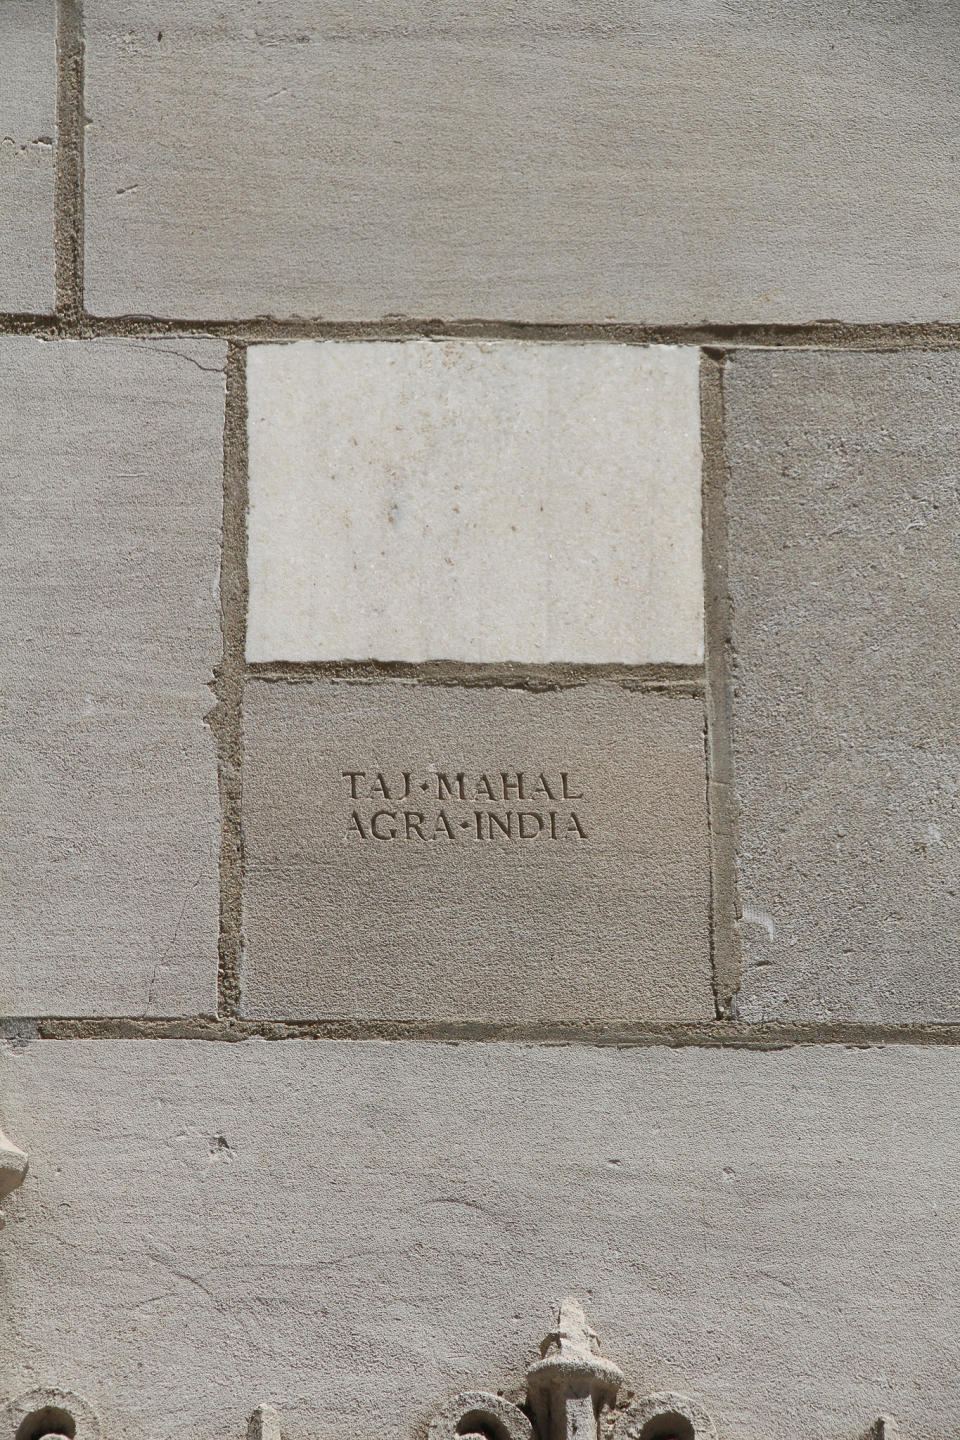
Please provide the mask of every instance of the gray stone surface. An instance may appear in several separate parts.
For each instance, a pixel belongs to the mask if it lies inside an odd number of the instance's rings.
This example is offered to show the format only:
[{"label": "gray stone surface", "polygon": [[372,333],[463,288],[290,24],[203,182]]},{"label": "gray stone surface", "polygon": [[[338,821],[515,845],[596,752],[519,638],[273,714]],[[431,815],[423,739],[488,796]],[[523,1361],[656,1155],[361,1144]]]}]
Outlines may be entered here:
[{"label": "gray stone surface", "polygon": [[952,354],[739,354],[728,367],[726,386],[729,463],[730,578],[736,659],[734,729],[744,961],[741,1013],[745,1018],[905,1020],[960,1020],[960,763],[956,710],[957,637],[960,620],[960,509],[958,505],[960,356]]},{"label": "gray stone surface", "polygon": [[675,1390],[701,1401],[724,1437],[844,1440],[867,1435],[879,1413],[893,1413],[914,1440],[948,1440],[960,1427],[956,1355],[960,1126],[960,1051],[954,1048],[809,1048],[772,1052],[290,1042],[40,1042],[7,1051],[0,1076],[4,1124],[32,1156],[25,1184],[8,1199],[0,1258],[5,1303],[1,1393],[54,1385],[84,1394],[116,1440],[240,1440],[256,1404],[276,1404],[285,1440],[377,1440],[407,1436],[456,1390],[516,1390],[561,1296],[580,1297],[610,1357],[639,1391]]},{"label": "gray stone surface", "polygon": [[466,342],[306,342],[251,347],[247,356],[249,419],[249,603],[246,649],[250,661],[363,659],[696,664],[703,661],[699,351],[694,347]]},{"label": "gray stone surface", "polygon": [[960,223],[954,144],[960,114],[954,0],[838,7],[830,0],[610,0],[587,8],[576,0],[494,1],[471,9],[449,0],[425,8],[408,0],[283,0],[225,6],[218,0],[91,0],[87,5],[86,268],[88,303],[96,313],[151,312],[175,316],[298,315],[357,318],[399,313],[422,317],[651,322],[954,319],[960,314],[960,272],[954,240]]},{"label": "gray stone surface", "polygon": [[0,469],[4,538],[0,568],[0,827],[5,847],[0,905],[0,1014],[166,1014],[210,1008],[216,996],[219,809],[214,739],[203,718],[215,704],[208,684],[220,652],[218,586],[224,346],[211,341],[45,343],[31,338],[0,339]]},{"label": "gray stone surface", "polygon": [[462,689],[388,682],[369,685],[256,681],[246,690],[244,810],[246,885],[243,1014],[256,1017],[353,1017],[403,1019],[632,1019],[644,1017],[709,1018],[714,1014],[708,947],[709,890],[702,700],[632,692],[612,684],[541,694],[515,689]]},{"label": "gray stone surface", "polygon": [[54,151],[56,116],[56,0],[2,0],[0,7],[0,63],[3,77],[0,86],[0,311],[49,312],[54,305],[54,243],[53,239]]}]

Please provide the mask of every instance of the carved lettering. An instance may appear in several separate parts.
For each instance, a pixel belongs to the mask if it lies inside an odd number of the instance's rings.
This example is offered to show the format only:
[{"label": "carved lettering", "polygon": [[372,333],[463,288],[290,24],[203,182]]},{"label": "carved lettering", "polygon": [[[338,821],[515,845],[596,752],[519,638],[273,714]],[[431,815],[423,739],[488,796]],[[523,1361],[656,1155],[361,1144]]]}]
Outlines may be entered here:
[{"label": "carved lettering", "polygon": [[[354,804],[346,823],[345,840],[395,841],[426,844],[483,841],[501,847],[523,843],[556,844],[586,841],[593,826],[584,822],[583,813],[562,802],[587,799],[583,783],[568,770],[504,769],[497,772],[391,769],[384,770],[342,769],[339,776]],[[551,808],[519,808],[515,802],[550,801]],[[424,808],[408,809],[399,804],[415,794]]]},{"label": "carved lettering", "polygon": [[488,778],[485,774],[481,774],[478,779],[476,785],[474,795],[474,800],[489,799],[491,802],[496,800],[497,796]]},{"label": "carved lettering", "polygon": [[554,802],[560,797],[551,791],[546,775],[541,772],[533,789],[530,798],[535,799],[544,796],[551,801]]},{"label": "carved lettering", "polygon": [[357,786],[357,782],[365,776],[365,771],[341,771],[341,778],[349,778],[350,784],[350,798],[355,800],[359,798]]},{"label": "carved lettering", "polygon": [[[392,840],[397,837],[396,812],[382,810],[378,810],[371,816],[370,829],[372,837],[378,840]],[[381,828],[381,821],[391,822],[385,830]]]},{"label": "carved lettering", "polygon": [[436,777],[437,783],[437,798],[442,801],[446,798],[457,798],[465,801],[465,776],[462,771],[455,775],[452,782],[446,774],[438,772]]}]

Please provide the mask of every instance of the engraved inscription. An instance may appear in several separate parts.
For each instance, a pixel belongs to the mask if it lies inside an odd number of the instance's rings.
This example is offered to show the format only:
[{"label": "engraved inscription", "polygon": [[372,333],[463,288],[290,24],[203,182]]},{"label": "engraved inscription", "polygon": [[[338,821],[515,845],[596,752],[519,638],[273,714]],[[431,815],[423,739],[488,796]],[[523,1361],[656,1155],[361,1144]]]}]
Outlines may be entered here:
[{"label": "engraved inscription", "polygon": [[339,772],[349,809],[344,838],[349,841],[371,842],[407,841],[429,843],[511,841],[581,842],[590,839],[582,812],[573,804],[586,799],[582,783],[571,770],[539,771],[512,769],[484,772],[397,769],[387,772],[357,768]]}]

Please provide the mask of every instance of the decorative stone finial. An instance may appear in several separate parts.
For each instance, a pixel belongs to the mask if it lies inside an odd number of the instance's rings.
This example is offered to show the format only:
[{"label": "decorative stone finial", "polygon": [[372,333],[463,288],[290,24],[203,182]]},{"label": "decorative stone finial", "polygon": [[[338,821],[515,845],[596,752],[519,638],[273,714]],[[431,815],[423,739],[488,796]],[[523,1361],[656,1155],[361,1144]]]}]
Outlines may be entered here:
[{"label": "decorative stone finial", "polygon": [[248,1423],[247,1434],[247,1440],[281,1440],[278,1413],[272,1405],[261,1404],[252,1414]]},{"label": "decorative stone finial", "polygon": [[582,1307],[574,1298],[567,1298],[561,1304],[556,1328],[548,1334],[541,1347],[541,1359],[533,1364],[527,1372],[529,1398],[540,1440],[597,1440],[599,1414],[603,1406],[612,1404],[624,1377],[617,1366],[600,1355],[597,1335],[589,1328]]},{"label": "decorative stone finial", "polygon": [[[28,1165],[28,1156],[12,1143],[2,1131],[0,1131],[0,1202],[21,1184],[27,1171]],[[4,1222],[3,1213],[0,1209],[0,1228]]]}]

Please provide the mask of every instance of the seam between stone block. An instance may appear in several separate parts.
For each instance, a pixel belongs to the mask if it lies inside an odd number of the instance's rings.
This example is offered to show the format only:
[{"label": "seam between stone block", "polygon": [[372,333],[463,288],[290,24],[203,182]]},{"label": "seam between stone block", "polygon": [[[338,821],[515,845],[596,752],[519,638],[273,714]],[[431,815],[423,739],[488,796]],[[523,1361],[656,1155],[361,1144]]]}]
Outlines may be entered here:
[{"label": "seam between stone block", "polygon": [[704,352],[701,359],[701,426],[703,457],[703,553],[707,723],[706,730],[707,800],[711,871],[711,961],[718,1018],[735,1017],[742,968],[739,941],[736,861],[737,845],[735,789],[733,783],[732,712],[732,618],[728,582],[728,547],[726,501],[727,475],[723,381],[724,357]]},{"label": "seam between stone block", "polygon": [[54,214],[55,300],[58,334],[80,333],[83,315],[83,97],[84,73],[81,0],[57,0],[57,73]]},{"label": "seam between stone block", "polygon": [[246,673],[244,654],[248,593],[246,551],[247,457],[246,353],[243,344],[228,344],[223,439],[223,495],[220,594],[222,657],[213,685],[217,700],[213,721],[218,747],[218,770],[221,808],[220,892],[218,959],[218,1014],[234,1017],[239,1008],[243,915],[242,767],[243,755],[242,722],[243,693]]},{"label": "seam between stone block", "polygon": [[304,1021],[244,1020],[234,1017],[191,1016],[161,1019],[134,1017],[18,1017],[0,1021],[0,1042],[15,1045],[36,1041],[133,1040],[184,1040],[234,1043],[249,1040],[318,1040],[386,1042],[483,1043],[630,1048],[636,1047],[770,1049],[831,1045],[862,1048],[892,1045],[960,1047],[960,1022],[921,1022],[898,1024],[850,1021],[741,1023],[730,1020],[572,1023],[565,1021],[498,1023],[465,1020],[409,1021],[322,1019]]},{"label": "seam between stone block", "polygon": [[704,671],[702,666],[673,664],[578,664],[574,663],[526,664],[519,662],[480,663],[446,660],[419,662],[362,661],[340,660],[325,662],[254,662],[247,665],[248,678],[264,682],[297,684],[323,681],[353,684],[399,683],[452,688],[513,689],[543,692],[575,688],[593,684],[609,684],[628,690],[697,696],[704,694]]},{"label": "seam between stone block", "polygon": [[[99,318],[72,307],[57,315],[10,312],[0,313],[0,334],[33,334],[43,338],[151,338],[169,336],[204,336],[247,343],[282,343],[305,339],[354,341],[432,339],[512,340],[545,343],[608,343],[647,346],[657,344],[708,347],[721,353],[741,349],[817,349],[890,353],[914,349],[947,351],[960,348],[960,322],[870,323],[811,322],[807,324],[753,324],[653,325],[618,323],[580,323],[548,324],[490,319],[440,321],[414,318],[379,320],[272,319],[268,317],[202,319],[180,319],[137,314]],[[70,215],[75,217],[73,280],[66,289],[79,307],[82,266],[82,158],[78,144],[73,181],[67,186],[69,166],[64,159],[61,189],[65,200],[73,193],[72,208],[65,204],[57,227],[59,255],[71,235]],[[62,273],[69,274],[66,254]],[[82,117],[77,117],[78,126],[82,133]],[[82,68],[82,53],[75,60]]]}]

